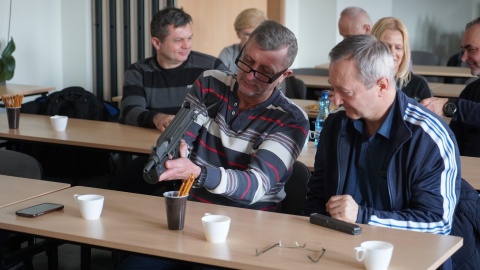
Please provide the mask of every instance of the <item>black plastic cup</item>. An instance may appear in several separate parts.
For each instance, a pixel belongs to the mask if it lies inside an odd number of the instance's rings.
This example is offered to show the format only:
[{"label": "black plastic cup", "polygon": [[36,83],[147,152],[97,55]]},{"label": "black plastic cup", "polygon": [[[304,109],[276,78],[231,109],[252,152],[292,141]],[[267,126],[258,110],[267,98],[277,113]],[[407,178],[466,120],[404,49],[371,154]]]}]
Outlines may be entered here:
[{"label": "black plastic cup", "polygon": [[165,199],[166,211],[168,225],[168,229],[173,230],[182,230],[184,226],[185,215],[186,209],[187,199],[188,195],[180,197],[178,197],[178,191],[170,191],[163,194]]},{"label": "black plastic cup", "polygon": [[14,107],[8,107],[6,108],[8,121],[9,129],[18,129],[19,124],[20,112],[21,107],[12,108]]}]

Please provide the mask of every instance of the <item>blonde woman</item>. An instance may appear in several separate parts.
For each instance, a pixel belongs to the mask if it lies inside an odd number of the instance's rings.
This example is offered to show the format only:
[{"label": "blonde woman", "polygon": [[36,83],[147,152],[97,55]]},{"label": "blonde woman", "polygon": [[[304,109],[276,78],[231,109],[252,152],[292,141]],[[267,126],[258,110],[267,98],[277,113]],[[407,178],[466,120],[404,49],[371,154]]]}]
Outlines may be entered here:
[{"label": "blonde woman", "polygon": [[372,29],[371,34],[381,41],[387,44],[391,52],[394,59],[395,77],[397,86],[397,90],[399,89],[407,95],[419,101],[432,96],[431,92],[426,81],[422,78],[415,75],[410,71],[411,56],[408,31],[402,21],[394,17],[385,17],[376,22]]},{"label": "blonde woman", "polygon": [[220,53],[219,58],[233,73],[237,73],[238,69],[235,63],[235,60],[251,34],[259,24],[267,19],[263,11],[255,8],[244,9],[241,13],[240,12],[237,16],[234,23],[234,27],[237,35],[240,40],[240,43],[234,44],[224,48]]}]

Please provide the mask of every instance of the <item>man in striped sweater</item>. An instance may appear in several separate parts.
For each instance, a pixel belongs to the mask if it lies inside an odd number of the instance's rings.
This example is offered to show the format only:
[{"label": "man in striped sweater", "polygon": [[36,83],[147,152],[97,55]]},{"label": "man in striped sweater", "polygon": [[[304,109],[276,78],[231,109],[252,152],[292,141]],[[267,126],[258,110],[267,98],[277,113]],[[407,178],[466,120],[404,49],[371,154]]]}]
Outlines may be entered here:
[{"label": "man in striped sweater", "polygon": [[184,99],[197,77],[205,70],[216,69],[227,71],[229,70],[220,60],[212,56],[191,50],[192,46],[192,17],[181,9],[173,7],[167,7],[157,12],[151,23],[151,40],[156,52],[154,56],[137,62],[131,65],[125,73],[122,100],[120,104],[121,115],[120,121],[125,124],[157,129],[162,131],[166,128],[180,108]]},{"label": "man in striped sweater", "polygon": [[283,186],[291,174],[290,168],[304,146],[309,126],[308,119],[304,111],[283,95],[277,86],[293,72],[288,68],[293,62],[298,50],[295,36],[291,31],[279,24],[270,20],[263,23],[254,31],[236,60],[236,64],[239,68],[237,76],[214,70],[204,72],[195,83],[186,100],[192,104],[205,108],[204,102],[206,94],[213,93],[218,99],[218,104],[213,111],[200,115],[184,136],[186,143],[183,149],[185,153],[187,144],[191,149],[190,158],[181,158],[165,162],[167,169],[160,177],[160,181],[186,178],[192,173],[196,179],[190,199],[210,203],[265,210],[276,210],[280,201],[284,198]]},{"label": "man in striped sweater", "polygon": [[[204,72],[195,83],[186,99],[191,104],[206,109],[204,102],[207,94],[212,93],[218,98],[218,105],[212,109],[199,115],[186,134],[180,148],[181,158],[165,162],[167,170],[160,175],[160,181],[184,179],[193,174],[196,179],[190,195],[191,200],[255,209],[274,211],[285,195],[282,187],[291,174],[290,168],[302,149],[306,139],[309,125],[306,113],[284,96],[277,87],[292,72],[289,68],[293,62],[297,53],[297,42],[293,32],[274,21],[265,21],[254,30],[242,51],[235,61],[239,68],[237,76],[214,70]],[[192,263],[130,254],[117,269],[221,269],[218,267],[198,265]],[[187,158],[187,145],[190,150],[190,158]]]},{"label": "man in striped sweater", "polygon": [[[151,40],[156,52],[154,56],[137,62],[131,65],[125,73],[122,100],[120,104],[120,122],[124,124],[157,129],[161,132],[169,125],[180,108],[187,94],[198,77],[204,70],[216,69],[225,71],[229,70],[220,60],[212,56],[191,50],[192,46],[192,17],[181,9],[173,7],[167,7],[157,12],[151,23]],[[120,170],[112,183],[112,188],[124,191],[147,194],[161,193],[165,187],[161,184],[153,186],[143,181],[142,172],[148,158],[141,156],[131,161],[128,165]]]}]

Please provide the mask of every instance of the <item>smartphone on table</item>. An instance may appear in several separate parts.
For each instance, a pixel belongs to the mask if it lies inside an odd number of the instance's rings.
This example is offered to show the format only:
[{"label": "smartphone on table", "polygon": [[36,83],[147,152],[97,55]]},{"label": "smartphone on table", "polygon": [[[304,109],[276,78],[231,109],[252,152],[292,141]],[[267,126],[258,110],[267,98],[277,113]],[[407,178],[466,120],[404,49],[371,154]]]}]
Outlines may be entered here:
[{"label": "smartphone on table", "polygon": [[40,204],[16,211],[16,215],[24,217],[35,217],[43,215],[51,212],[58,211],[62,210],[64,207],[64,205],[53,203],[43,203],[41,204]]}]

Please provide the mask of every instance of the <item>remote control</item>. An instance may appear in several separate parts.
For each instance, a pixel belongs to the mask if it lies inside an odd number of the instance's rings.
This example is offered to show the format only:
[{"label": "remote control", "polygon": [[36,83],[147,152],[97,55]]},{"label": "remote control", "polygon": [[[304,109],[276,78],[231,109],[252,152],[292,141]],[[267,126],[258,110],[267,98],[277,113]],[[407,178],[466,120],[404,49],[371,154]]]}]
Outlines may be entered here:
[{"label": "remote control", "polygon": [[314,224],[332,229],[349,234],[355,235],[359,235],[361,232],[362,228],[356,224],[350,223],[336,219],[335,219],[331,217],[316,213],[310,215],[310,221],[313,225]]}]

